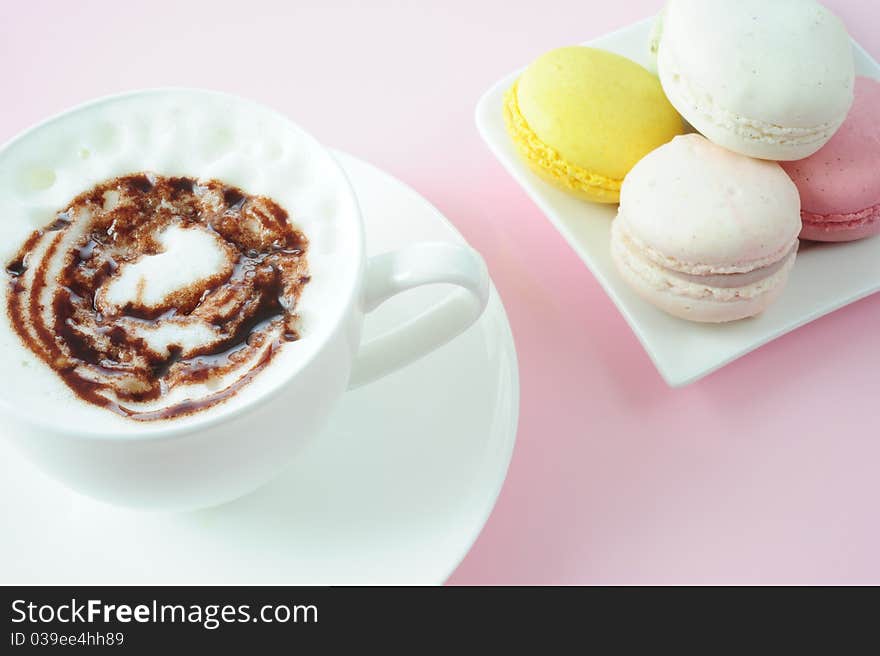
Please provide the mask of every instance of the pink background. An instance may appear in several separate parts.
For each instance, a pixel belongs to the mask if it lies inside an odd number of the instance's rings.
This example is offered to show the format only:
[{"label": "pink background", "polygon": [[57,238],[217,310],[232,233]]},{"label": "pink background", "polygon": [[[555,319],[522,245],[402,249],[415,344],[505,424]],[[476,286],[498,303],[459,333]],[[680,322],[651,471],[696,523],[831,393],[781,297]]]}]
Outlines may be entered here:
[{"label": "pink background", "polygon": [[[520,358],[522,389],[521,427],[507,482],[484,532],[450,581],[456,584],[728,582],[880,582],[880,377],[880,297],[869,298],[793,333],[684,390],[668,389],[599,285],[482,144],[472,121],[475,101],[497,78],[553,47],[590,39],[658,11],[661,0],[634,0],[612,3],[582,0],[395,2],[179,2],[46,2],[31,0],[0,4],[0,142],[39,120],[89,98],[131,88],[171,85],[211,87],[254,98],[286,113],[326,142],[375,163],[414,187],[442,210],[486,258],[510,316]],[[826,0],[874,57],[880,55],[880,4],[858,0]]]}]

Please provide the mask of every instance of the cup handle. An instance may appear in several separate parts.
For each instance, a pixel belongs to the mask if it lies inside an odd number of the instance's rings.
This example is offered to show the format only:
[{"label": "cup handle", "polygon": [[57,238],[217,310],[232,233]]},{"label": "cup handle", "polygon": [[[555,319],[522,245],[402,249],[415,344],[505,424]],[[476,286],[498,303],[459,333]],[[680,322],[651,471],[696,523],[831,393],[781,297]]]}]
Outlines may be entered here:
[{"label": "cup handle", "polygon": [[461,287],[437,304],[389,331],[362,344],[354,362],[349,387],[353,389],[376,380],[411,363],[446,343],[464,331],[480,317],[488,302],[490,285],[486,265],[477,252],[465,246],[442,242],[426,242],[369,258],[362,300],[363,312],[368,313],[396,294],[419,286],[438,283],[448,283]]}]

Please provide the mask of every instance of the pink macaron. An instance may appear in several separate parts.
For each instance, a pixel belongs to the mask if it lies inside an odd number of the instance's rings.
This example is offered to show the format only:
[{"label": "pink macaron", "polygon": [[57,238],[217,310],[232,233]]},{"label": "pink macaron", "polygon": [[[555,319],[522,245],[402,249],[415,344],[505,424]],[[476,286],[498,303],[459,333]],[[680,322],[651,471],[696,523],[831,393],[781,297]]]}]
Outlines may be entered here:
[{"label": "pink macaron", "polygon": [[835,242],[857,240],[880,233],[880,81],[859,76],[855,84],[855,101],[849,114],[840,129],[824,147],[807,159],[781,164],[798,187],[801,198],[803,227],[800,238],[811,240]]},{"label": "pink macaron", "polygon": [[724,149],[695,134],[678,137],[643,158],[623,180],[619,212],[611,227],[611,256],[623,280],[641,297],[669,314],[693,321],[719,323],[751,317],[764,311],[783,291],[796,258],[801,221],[798,190],[777,162],[757,160]]}]

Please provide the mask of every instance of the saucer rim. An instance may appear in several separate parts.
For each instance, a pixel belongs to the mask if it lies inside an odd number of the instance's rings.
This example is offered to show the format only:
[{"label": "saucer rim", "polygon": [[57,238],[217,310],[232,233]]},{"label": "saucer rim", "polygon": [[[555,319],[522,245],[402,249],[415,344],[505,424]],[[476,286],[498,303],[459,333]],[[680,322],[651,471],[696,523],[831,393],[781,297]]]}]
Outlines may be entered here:
[{"label": "saucer rim", "polygon": [[[518,433],[521,395],[519,368],[519,360],[511,324],[500,294],[490,276],[490,298],[486,313],[493,305],[504,326],[504,337],[509,343],[508,356],[512,379],[510,383],[511,401],[510,405],[509,432],[511,436],[500,459],[503,463],[499,478],[492,487],[488,506],[481,515],[478,528],[469,540],[465,549],[438,584],[444,584],[458,568],[469,553],[480,536],[496,506],[509,472]],[[468,243],[462,234],[454,225],[435,205],[404,182],[380,168],[362,159],[332,147],[328,149],[347,173],[346,160],[354,161],[369,168],[401,190],[419,199],[440,223],[444,224],[462,243]],[[486,314],[477,320],[477,324],[485,320]]]}]

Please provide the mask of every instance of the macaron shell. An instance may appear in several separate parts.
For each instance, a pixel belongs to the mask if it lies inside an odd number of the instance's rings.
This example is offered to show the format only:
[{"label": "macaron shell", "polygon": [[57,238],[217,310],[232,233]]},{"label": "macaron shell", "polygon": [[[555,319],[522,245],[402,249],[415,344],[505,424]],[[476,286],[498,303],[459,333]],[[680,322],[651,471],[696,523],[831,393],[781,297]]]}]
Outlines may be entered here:
[{"label": "macaron shell", "polygon": [[666,97],[657,78],[635,62],[613,53],[591,48],[576,46],[551,51],[534,62],[523,74],[518,83],[517,100],[522,115],[539,139],[557,152],[565,160],[580,168],[608,178],[621,180],[644,155],[683,131],[681,119]]},{"label": "macaron shell", "polygon": [[798,160],[808,157],[817,151],[831,138],[843,119],[812,129],[785,128],[755,121],[742,115],[735,114],[713,104],[709,99],[710,95],[687,81],[677,73],[671,73],[679,68],[668,66],[669,52],[663,49],[658,59],[659,75],[669,99],[692,127],[716,144],[734,152],[754,158],[780,162]]},{"label": "macaron shell", "polygon": [[822,149],[810,157],[800,161],[783,163],[783,167],[798,187],[804,212],[816,215],[846,215],[856,213],[880,204],[880,81],[859,76],[855,83],[855,101],[849,114],[840,129]]},{"label": "macaron shell", "polygon": [[630,234],[662,265],[692,273],[738,273],[777,261],[789,251],[801,229],[800,204],[797,188],[777,163],[752,159],[732,152],[713,144],[700,135],[692,134],[677,137],[641,160],[626,178],[622,187],[620,212],[616,221],[625,221]]},{"label": "macaron shell", "polygon": [[678,72],[706,91],[715,105],[748,118],[784,127],[809,128],[842,121],[852,102],[854,63],[850,39],[841,21],[822,5],[810,0],[671,0],[665,10],[660,51],[670,48],[682,70]]},{"label": "macaron shell", "polygon": [[595,172],[584,169],[566,160],[555,150],[542,141],[533,131],[520,112],[517,100],[518,84],[514,83],[505,96],[504,115],[505,123],[509,134],[520,155],[534,172],[545,181],[575,196],[591,202],[606,203],[618,203],[622,180],[605,177]]}]

